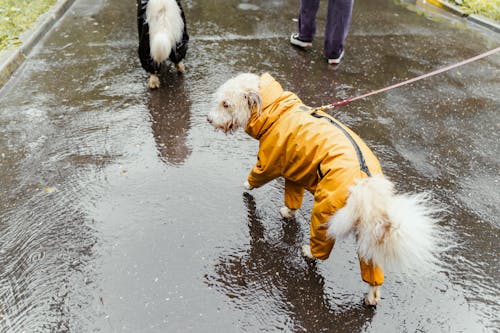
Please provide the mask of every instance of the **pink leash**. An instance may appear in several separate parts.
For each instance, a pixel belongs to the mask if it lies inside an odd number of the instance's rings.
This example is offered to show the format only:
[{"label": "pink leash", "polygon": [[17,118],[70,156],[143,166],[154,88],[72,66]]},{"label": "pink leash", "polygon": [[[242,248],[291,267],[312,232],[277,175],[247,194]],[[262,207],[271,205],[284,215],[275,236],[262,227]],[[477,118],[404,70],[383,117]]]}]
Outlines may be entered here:
[{"label": "pink leash", "polygon": [[358,96],[339,101],[317,108],[318,109],[323,110],[330,109],[336,107],[345,105],[357,100],[365,98],[369,96],[381,93],[395,88],[415,82],[438,74],[461,66],[466,64],[483,58],[491,55],[499,51],[500,51],[500,47],[497,48],[476,56],[465,60],[431,72],[396,84],[377,90]]}]

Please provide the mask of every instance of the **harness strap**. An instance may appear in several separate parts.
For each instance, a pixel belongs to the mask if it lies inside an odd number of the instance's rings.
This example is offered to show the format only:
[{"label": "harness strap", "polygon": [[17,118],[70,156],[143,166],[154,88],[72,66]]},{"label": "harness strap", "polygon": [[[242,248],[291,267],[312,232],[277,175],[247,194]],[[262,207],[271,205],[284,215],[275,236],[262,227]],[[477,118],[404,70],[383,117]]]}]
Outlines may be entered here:
[{"label": "harness strap", "polygon": [[[321,107],[319,108],[309,108],[305,106],[300,106],[299,109],[303,111],[307,111],[310,115],[318,119],[325,119],[340,130],[348,139],[351,143],[356,152],[360,166],[360,170],[364,172],[368,177],[372,176],[365,159],[359,146],[354,139],[347,130],[336,121],[332,118],[325,115],[318,114],[317,111],[321,111]],[[320,178],[322,174],[319,164],[318,167]]]}]

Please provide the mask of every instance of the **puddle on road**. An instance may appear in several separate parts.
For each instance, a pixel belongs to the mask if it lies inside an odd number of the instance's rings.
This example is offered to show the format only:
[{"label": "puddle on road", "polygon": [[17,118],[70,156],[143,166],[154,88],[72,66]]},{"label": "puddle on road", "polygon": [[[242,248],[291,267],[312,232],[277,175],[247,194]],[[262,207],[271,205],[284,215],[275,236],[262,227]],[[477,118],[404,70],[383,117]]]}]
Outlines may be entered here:
[{"label": "puddle on road", "polygon": [[161,158],[167,163],[178,165],[182,165],[191,153],[191,149],[187,144],[187,139],[191,124],[191,102],[186,92],[185,81],[183,77],[175,73],[169,72],[162,77],[162,85],[159,89],[152,91],[149,99],[148,106],[151,115],[152,127],[155,139]]},{"label": "puddle on road", "polygon": [[47,330],[144,332],[175,331],[307,331],[312,332],[405,331],[478,331],[498,328],[497,305],[498,202],[498,141],[490,134],[499,132],[498,55],[443,75],[335,110],[334,115],[357,131],[377,153],[387,174],[405,191],[431,189],[450,210],[442,225],[454,231],[459,245],[445,254],[448,266],[432,277],[407,278],[388,273],[380,306],[372,310],[361,305],[366,286],[361,282],[352,240],[337,244],[329,261],[309,265],[297,252],[307,237],[311,198],[307,197],[296,221],[283,221],[277,212],[282,203],[282,181],[277,181],[245,195],[241,185],[254,162],[258,143],[241,132],[230,137],[215,131],[205,122],[212,92],[227,79],[240,72],[271,72],[285,88],[295,92],[309,105],[316,106],[377,89],[475,55],[497,41],[473,31],[457,30],[444,22],[433,22],[383,0],[357,4],[347,56],[339,69],[325,66],[319,38],[308,53],[289,46],[286,40],[295,27],[296,8],[284,1],[228,2],[221,17],[218,2],[189,1],[185,7],[192,38],[184,77],[168,69],[161,90],[151,92],[146,89],[147,76],[136,57],[135,10],[132,3],[79,0],[69,16],[57,27],[39,52],[30,58],[18,80],[1,95],[0,118],[0,325],[12,332]]}]

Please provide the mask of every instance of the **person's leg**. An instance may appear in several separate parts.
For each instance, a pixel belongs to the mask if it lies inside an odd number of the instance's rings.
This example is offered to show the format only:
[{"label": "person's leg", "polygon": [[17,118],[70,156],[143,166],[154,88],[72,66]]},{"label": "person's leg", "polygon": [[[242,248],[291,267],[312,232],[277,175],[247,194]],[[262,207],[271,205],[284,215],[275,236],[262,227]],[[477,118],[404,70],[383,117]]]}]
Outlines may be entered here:
[{"label": "person's leg", "polygon": [[352,12],[354,0],[329,0],[328,9],[325,37],[324,51],[325,55],[328,59],[339,59],[344,49],[344,43],[348,33],[351,21]]},{"label": "person's leg", "polygon": [[298,38],[303,41],[307,41],[311,42],[314,38],[316,30],[316,17],[319,7],[319,0],[300,0],[300,9],[298,23],[299,34]]}]

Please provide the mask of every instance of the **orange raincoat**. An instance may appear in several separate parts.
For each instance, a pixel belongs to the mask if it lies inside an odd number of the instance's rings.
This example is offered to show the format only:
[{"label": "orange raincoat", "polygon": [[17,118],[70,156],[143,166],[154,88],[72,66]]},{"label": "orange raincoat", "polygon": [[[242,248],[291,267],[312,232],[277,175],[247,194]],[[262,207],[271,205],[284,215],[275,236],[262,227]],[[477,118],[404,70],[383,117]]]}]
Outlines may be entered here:
[{"label": "orange raincoat", "polygon": [[[258,114],[257,109],[253,111],[245,129],[248,134],[260,141],[258,161],[248,176],[248,182],[253,187],[259,187],[280,176],[285,177],[285,205],[292,210],[300,208],[305,189],[314,194],[314,204],[310,224],[310,245],[313,256],[320,259],[328,259],[335,240],[327,237],[323,224],[327,223],[331,216],[346,203],[349,187],[353,185],[357,179],[376,174],[382,173],[378,160],[367,146],[354,132],[326,113],[312,110],[304,105],[296,95],[283,89],[269,74],[265,73],[260,78],[259,91],[261,99],[262,113]],[[371,285],[382,285],[384,278],[382,269],[360,258],[361,273],[363,280]]]}]

